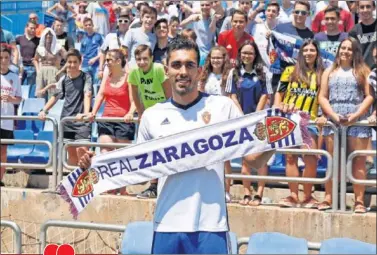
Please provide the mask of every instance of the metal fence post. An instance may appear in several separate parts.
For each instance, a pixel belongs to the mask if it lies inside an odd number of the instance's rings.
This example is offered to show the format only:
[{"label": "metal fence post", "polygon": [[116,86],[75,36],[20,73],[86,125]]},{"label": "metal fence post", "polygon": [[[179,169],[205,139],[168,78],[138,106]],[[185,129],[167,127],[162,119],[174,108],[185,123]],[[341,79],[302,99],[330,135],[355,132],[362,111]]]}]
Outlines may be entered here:
[{"label": "metal fence post", "polygon": [[347,149],[347,127],[342,126],[341,129],[341,154],[340,181],[340,210],[342,211],[346,211],[346,169]]},{"label": "metal fence post", "polygon": [[14,246],[14,250],[16,254],[21,254],[22,252],[22,233],[20,227],[15,222],[6,220],[1,220],[1,221],[0,225],[3,227],[8,227],[12,229],[14,233],[14,237],[15,241]]}]

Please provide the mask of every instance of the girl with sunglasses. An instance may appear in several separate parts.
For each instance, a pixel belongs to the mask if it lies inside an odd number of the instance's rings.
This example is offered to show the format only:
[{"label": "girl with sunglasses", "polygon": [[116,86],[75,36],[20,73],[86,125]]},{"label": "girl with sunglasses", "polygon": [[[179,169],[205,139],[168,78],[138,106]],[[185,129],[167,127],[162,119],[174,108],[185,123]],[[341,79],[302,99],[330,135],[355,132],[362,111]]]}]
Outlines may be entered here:
[{"label": "girl with sunglasses", "polygon": [[[131,86],[127,81],[127,74],[123,69],[126,63],[123,53],[120,49],[114,49],[108,51],[106,54],[106,62],[109,70],[109,74],[107,78],[102,80],[100,88],[96,97],[92,111],[86,116],[93,122],[103,102],[105,104],[102,116],[105,117],[116,117],[124,118],[125,123],[115,122],[99,122],[98,127],[99,143],[130,143],[134,139],[135,131],[135,126],[133,122],[134,113],[136,109],[131,91]],[[112,150],[116,148],[114,148],[101,147],[101,154]],[[123,195],[127,194],[126,189],[122,188],[119,193]]]},{"label": "girl with sunglasses", "polygon": [[[252,113],[264,109],[268,99],[268,93],[272,93],[272,89],[267,89],[266,84],[266,76],[265,78],[266,69],[261,57],[257,46],[255,42],[247,40],[240,47],[238,51],[238,57],[236,63],[236,67],[230,71],[227,81],[225,91],[230,94],[230,97],[244,114]],[[251,198],[250,181],[243,181],[244,193],[244,198],[240,202],[241,205],[246,205],[257,206],[261,204],[265,183],[263,182],[258,182],[258,186],[257,195],[254,196],[254,199]],[[242,166],[241,173],[245,175],[250,175],[251,173],[249,166],[244,162],[242,162]],[[258,170],[258,175],[266,175],[268,170],[266,165],[259,169]]]}]

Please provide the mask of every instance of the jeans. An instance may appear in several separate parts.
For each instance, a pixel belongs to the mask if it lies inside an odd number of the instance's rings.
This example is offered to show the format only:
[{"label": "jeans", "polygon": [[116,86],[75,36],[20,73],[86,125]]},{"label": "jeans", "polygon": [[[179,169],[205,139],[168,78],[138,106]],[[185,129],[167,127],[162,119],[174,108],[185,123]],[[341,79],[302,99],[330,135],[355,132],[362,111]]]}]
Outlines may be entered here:
[{"label": "jeans", "polygon": [[22,79],[21,84],[24,85],[34,85],[36,82],[36,71],[34,66],[24,66],[23,69]]},{"label": "jeans", "polygon": [[93,66],[82,67],[82,71],[91,75],[92,81],[92,83],[93,85],[98,84],[99,80],[98,79],[97,73],[98,67],[98,65],[91,65]]}]

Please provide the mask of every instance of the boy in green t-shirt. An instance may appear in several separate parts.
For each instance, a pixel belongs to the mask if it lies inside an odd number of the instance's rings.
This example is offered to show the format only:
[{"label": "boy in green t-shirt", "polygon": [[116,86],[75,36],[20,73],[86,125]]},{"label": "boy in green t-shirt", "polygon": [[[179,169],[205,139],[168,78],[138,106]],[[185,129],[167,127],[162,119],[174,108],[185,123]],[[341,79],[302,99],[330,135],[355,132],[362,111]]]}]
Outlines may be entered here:
[{"label": "boy in green t-shirt", "polygon": [[[171,97],[171,88],[168,82],[168,78],[165,74],[164,65],[157,63],[153,63],[153,57],[151,48],[146,45],[139,45],[135,51],[135,56],[137,67],[132,69],[131,70],[128,77],[128,83],[131,84],[132,95],[136,106],[139,118],[140,119],[145,109],[149,108],[157,103],[162,102]],[[157,179],[150,181],[150,187],[136,196],[139,198],[157,198]]]},{"label": "boy in green t-shirt", "polygon": [[150,47],[146,45],[139,45],[135,51],[135,56],[137,67],[130,70],[128,78],[128,83],[132,85],[132,93],[138,113],[140,119],[145,109],[149,108],[157,103],[162,102],[171,97],[171,89],[165,74],[164,65],[157,63],[153,63],[153,58],[152,51]]}]

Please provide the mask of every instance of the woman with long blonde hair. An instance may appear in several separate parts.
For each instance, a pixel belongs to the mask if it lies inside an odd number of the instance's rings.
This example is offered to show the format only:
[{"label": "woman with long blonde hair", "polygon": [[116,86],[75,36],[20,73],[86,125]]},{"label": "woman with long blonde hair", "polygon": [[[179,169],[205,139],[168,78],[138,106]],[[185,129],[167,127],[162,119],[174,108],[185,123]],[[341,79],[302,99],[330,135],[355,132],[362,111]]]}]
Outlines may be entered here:
[{"label": "woman with long blonde hair", "polygon": [[[321,88],[319,96],[319,103],[324,113],[335,123],[345,126],[349,126],[358,121],[367,119],[366,115],[373,102],[373,98],[367,78],[370,72],[369,68],[364,61],[360,47],[358,43],[355,39],[350,37],[342,41],[338,49],[335,60],[333,65],[325,71],[322,77]],[[367,149],[369,139],[371,136],[371,129],[367,127],[349,127],[347,133],[347,138],[348,152],[350,153],[356,150],[363,150]],[[352,164],[353,174],[356,179],[366,179],[366,156],[361,156],[354,159]],[[354,209],[356,213],[366,213],[366,208],[364,205],[364,200],[365,186],[359,185],[354,185],[355,201],[355,205]],[[319,210],[323,210],[330,209],[332,198],[331,194],[332,188],[332,184],[330,180],[325,187],[326,192],[325,199],[318,207]],[[334,135],[331,129],[325,127],[324,131],[328,151],[332,153],[334,145],[333,143]]]}]

